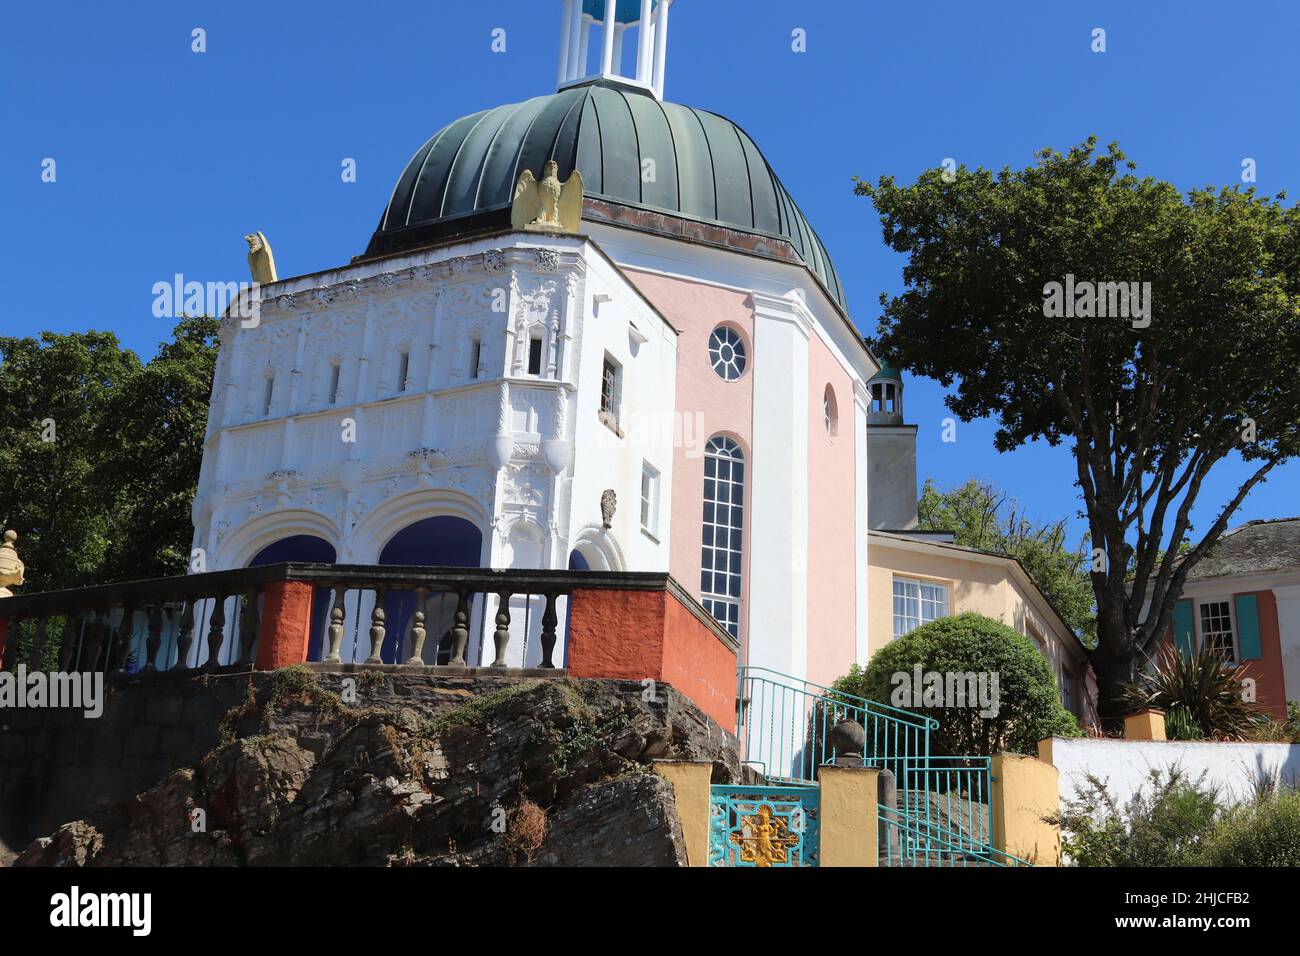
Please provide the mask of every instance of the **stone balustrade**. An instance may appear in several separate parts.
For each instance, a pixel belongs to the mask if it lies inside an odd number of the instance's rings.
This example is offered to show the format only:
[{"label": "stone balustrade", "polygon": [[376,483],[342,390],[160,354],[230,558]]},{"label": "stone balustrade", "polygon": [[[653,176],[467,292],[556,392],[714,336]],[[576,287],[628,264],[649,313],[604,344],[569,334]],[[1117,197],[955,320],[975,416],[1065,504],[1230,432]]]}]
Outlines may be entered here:
[{"label": "stone balustrade", "polygon": [[176,670],[269,670],[311,661],[332,665],[461,668],[469,666],[562,673],[568,676],[634,678],[676,684],[724,726],[734,726],[736,642],[709,614],[666,573],[518,570],[288,563],[9,597],[0,602],[0,662],[7,671],[25,663],[27,670],[146,673]]}]

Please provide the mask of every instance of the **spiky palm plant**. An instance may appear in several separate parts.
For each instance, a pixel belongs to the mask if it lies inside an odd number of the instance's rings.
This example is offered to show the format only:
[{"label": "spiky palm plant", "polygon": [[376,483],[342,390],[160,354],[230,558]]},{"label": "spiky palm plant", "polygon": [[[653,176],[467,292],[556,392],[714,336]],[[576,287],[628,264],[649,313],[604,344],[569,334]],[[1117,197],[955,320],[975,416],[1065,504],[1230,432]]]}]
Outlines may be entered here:
[{"label": "spiky palm plant", "polygon": [[1157,655],[1154,670],[1138,682],[1125,686],[1126,702],[1135,707],[1154,707],[1169,713],[1180,710],[1182,719],[1192,721],[1206,738],[1238,740],[1246,738],[1265,716],[1244,699],[1242,686],[1244,667],[1227,662],[1222,652],[1206,645],[1195,654],[1180,653],[1171,644],[1165,644]]}]

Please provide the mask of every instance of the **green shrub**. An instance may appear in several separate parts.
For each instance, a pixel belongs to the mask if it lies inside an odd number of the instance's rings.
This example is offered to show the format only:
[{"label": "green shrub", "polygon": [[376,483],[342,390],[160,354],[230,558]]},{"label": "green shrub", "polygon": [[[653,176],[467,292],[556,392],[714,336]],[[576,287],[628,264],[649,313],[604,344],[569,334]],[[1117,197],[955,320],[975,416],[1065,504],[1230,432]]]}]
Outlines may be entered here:
[{"label": "green shrub", "polygon": [[[939,727],[930,734],[930,752],[936,755],[988,755],[1000,751],[1035,753],[1038,740],[1051,736],[1079,736],[1077,720],[1062,707],[1051,666],[1029,638],[992,619],[969,612],[928,623],[897,639],[875,653],[866,669],[855,667],[832,686],[836,690],[935,718]],[[901,682],[895,675],[906,674],[910,680],[918,664],[923,673],[973,673],[997,676],[997,714],[981,717],[980,706],[916,706],[912,699],[894,696]]]},{"label": "green shrub", "polygon": [[1216,789],[1204,786],[1204,776],[1192,782],[1176,767],[1168,771],[1152,770],[1147,784],[1140,788],[1122,809],[1103,782],[1089,774],[1084,785],[1077,787],[1074,798],[1065,800],[1058,821],[1061,829],[1062,850],[1072,865],[1084,867],[1150,867],[1192,865],[1221,811]]},{"label": "green shrub", "polygon": [[1202,866],[1300,866],[1300,790],[1284,789],[1264,796],[1260,801],[1235,808],[1227,813],[1208,835],[1191,862]]}]

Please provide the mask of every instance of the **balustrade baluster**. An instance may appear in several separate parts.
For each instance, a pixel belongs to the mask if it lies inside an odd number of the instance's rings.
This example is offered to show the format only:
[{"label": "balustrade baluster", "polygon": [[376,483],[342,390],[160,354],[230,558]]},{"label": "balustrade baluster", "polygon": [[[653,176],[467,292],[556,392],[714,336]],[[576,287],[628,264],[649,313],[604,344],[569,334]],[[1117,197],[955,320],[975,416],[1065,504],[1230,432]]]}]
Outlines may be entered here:
[{"label": "balustrade baluster", "polygon": [[496,653],[495,658],[491,666],[496,667],[507,667],[505,656],[510,637],[509,628],[511,620],[509,601],[513,593],[506,591],[498,593],[499,602],[495,620],[495,628],[493,637]]},{"label": "balustrade baluster", "polygon": [[108,628],[108,618],[106,609],[100,609],[95,612],[94,617],[89,626],[90,632],[90,639],[85,649],[85,653],[80,665],[82,670],[93,672],[98,671],[99,659],[105,633]]},{"label": "balustrade baluster", "polygon": [[250,590],[243,596],[241,605],[239,630],[240,636],[240,650],[239,663],[244,664],[252,663],[252,651],[258,635],[259,625],[259,615],[258,606],[260,593],[256,590]]},{"label": "balustrade baluster", "polygon": [[28,669],[33,671],[45,671],[45,657],[48,638],[48,618],[43,617],[36,619]]},{"label": "balustrade baluster", "polygon": [[224,641],[225,609],[224,610],[225,600],[223,595],[215,598],[213,610],[209,620],[208,639],[208,658],[206,664],[207,669],[211,670],[219,667],[219,654]]},{"label": "balustrade baluster", "polygon": [[133,604],[123,608],[123,613],[115,637],[110,648],[109,661],[109,670],[124,671],[128,668],[134,620],[135,608]]},{"label": "balustrade baluster", "polygon": [[449,666],[466,666],[465,653],[469,631],[469,599],[468,592],[463,588],[457,590],[458,602],[454,615],[453,634],[453,655],[448,662]]},{"label": "balustrade baluster", "polygon": [[385,626],[384,591],[380,589],[375,589],[375,599],[371,617],[370,635],[371,649],[365,663],[370,664],[378,664],[383,663],[381,653],[386,631]]},{"label": "balustrade baluster", "polygon": [[427,599],[427,592],[423,589],[418,589],[416,593],[416,608],[414,612],[411,630],[412,636],[412,652],[410,658],[405,662],[409,665],[416,665],[423,664],[423,648],[426,640],[425,617],[424,609]]},{"label": "balustrade baluster", "polygon": [[346,612],[345,605],[346,588],[340,584],[334,584],[334,602],[331,611],[331,622],[328,629],[330,644],[330,649],[324,661],[335,663],[341,662],[341,642],[343,637]]},{"label": "balustrade baluster", "polygon": [[543,668],[554,668],[553,652],[557,639],[556,629],[558,620],[556,611],[557,595],[552,592],[545,594],[546,604],[541,621],[542,628],[540,638],[542,649],[542,659],[539,666]]},{"label": "balustrade baluster", "polygon": [[177,643],[177,669],[186,669],[188,665],[188,656],[193,640],[193,632],[195,620],[193,599],[187,598],[184,603],[184,607],[180,622]]},{"label": "balustrade baluster", "polygon": [[77,650],[78,624],[78,615],[71,613],[66,615],[62,635],[58,665],[59,670],[65,673],[69,672],[73,656]]},{"label": "balustrade baluster", "polygon": [[148,618],[148,636],[146,640],[146,660],[143,670],[150,673],[157,672],[156,658],[162,643],[162,633],[163,623],[161,606],[157,604],[147,606],[146,611]]}]

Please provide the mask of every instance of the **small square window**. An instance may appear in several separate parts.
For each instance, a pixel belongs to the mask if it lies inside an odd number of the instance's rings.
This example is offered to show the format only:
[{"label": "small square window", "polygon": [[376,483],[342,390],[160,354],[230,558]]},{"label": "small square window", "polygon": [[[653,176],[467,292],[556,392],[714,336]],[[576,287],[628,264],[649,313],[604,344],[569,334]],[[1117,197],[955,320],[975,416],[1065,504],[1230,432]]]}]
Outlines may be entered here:
[{"label": "small square window", "polygon": [[616,424],[618,419],[618,407],[621,395],[621,367],[612,357],[606,356],[603,365],[600,400],[600,412]]},{"label": "small square window", "polygon": [[331,363],[328,398],[328,404],[332,405],[336,403],[338,399],[341,371],[341,366],[337,363]]},{"label": "small square window", "polygon": [[641,486],[641,525],[643,530],[652,536],[658,536],[660,473],[647,462],[643,462],[643,468]]},{"label": "small square window", "polygon": [[407,389],[407,382],[409,374],[409,360],[410,358],[408,350],[399,352],[397,380],[397,392],[405,392]]},{"label": "small square window", "polygon": [[1225,663],[1234,663],[1236,659],[1234,633],[1231,614],[1231,604],[1228,600],[1200,603],[1201,646],[1213,649],[1222,654]]}]

